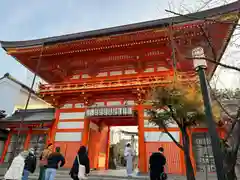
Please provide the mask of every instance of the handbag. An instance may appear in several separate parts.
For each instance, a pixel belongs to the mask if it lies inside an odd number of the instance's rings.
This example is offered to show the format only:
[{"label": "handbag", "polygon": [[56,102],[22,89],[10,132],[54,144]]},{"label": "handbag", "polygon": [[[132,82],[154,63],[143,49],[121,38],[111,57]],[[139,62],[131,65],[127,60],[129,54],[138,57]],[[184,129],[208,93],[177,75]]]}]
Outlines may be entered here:
[{"label": "handbag", "polygon": [[160,180],[167,180],[168,178],[167,174],[164,172],[162,172],[160,176]]},{"label": "handbag", "polygon": [[78,177],[80,180],[84,179],[88,179],[87,178],[85,175],[86,171],[85,166],[81,165],[80,162],[79,157],[77,154],[77,158],[79,166],[78,173]]}]

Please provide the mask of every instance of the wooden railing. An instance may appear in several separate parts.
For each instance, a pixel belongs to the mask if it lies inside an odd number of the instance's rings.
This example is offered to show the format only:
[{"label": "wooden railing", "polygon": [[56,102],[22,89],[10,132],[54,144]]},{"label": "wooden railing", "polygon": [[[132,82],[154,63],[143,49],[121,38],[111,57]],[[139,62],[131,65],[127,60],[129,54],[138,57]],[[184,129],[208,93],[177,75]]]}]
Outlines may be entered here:
[{"label": "wooden railing", "polygon": [[[39,88],[39,93],[41,94],[56,93],[60,93],[76,91],[84,92],[91,91],[101,91],[108,89],[108,90],[115,89],[128,89],[146,87],[152,87],[172,83],[173,81],[173,75],[169,75],[165,76],[156,76],[140,77],[132,79],[120,79],[112,80],[92,81],[87,81],[83,83],[66,83],[50,84],[40,85]],[[183,82],[189,82],[196,81],[197,79],[195,73],[188,74],[186,73],[180,73],[182,74],[178,74],[178,79],[176,80]]]}]

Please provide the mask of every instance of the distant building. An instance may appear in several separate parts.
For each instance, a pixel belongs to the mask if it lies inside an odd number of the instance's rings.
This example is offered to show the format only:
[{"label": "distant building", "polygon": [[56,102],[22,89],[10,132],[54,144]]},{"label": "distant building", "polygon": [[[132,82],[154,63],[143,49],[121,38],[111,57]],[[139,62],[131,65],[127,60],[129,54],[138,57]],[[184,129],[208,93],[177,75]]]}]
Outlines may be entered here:
[{"label": "distant building", "polygon": [[31,98],[29,104],[28,109],[43,108],[48,108],[52,107],[52,106],[41,99],[36,95],[35,91],[31,90],[29,87],[17,80],[8,73],[7,73],[1,78],[0,79],[0,108],[1,110],[5,110],[8,116],[12,114],[15,110],[20,109],[24,109],[25,107],[29,92],[31,92]]},{"label": "distant building", "polygon": [[[6,74],[0,78],[0,110],[2,110],[6,111],[8,124],[10,125],[12,124],[16,124],[13,126],[19,127],[19,124],[21,120],[21,118],[19,115],[20,112],[24,112],[23,111],[18,109],[24,109],[28,98],[29,92],[31,92],[31,97],[29,102],[28,109],[46,109],[47,112],[44,111],[44,116],[40,116],[39,111],[36,112],[38,112],[38,116],[42,119],[46,118],[46,114],[50,112],[54,112],[54,109],[47,109],[53,107],[47,103],[36,95],[35,91],[32,90],[27,86],[14,78],[9,74],[8,73]],[[0,156],[2,156],[1,161],[2,163],[4,160],[3,156],[3,153],[6,158],[7,161],[9,159],[8,158],[12,151],[12,149],[13,148],[8,148],[4,153],[4,144],[6,144],[8,135],[9,134],[9,130],[8,126],[5,126],[6,120],[2,119],[1,118],[0,141]],[[33,112],[32,112],[27,111],[28,115],[25,118],[25,120],[32,119],[30,120],[36,123],[36,122],[33,117],[29,117],[30,113],[32,116]],[[16,134],[15,136],[11,136],[12,138],[8,140],[9,146],[11,147],[11,143],[12,145],[16,140]],[[20,138],[21,149],[24,144],[24,142],[26,138],[26,136],[23,137],[25,138]],[[33,138],[38,139],[40,138],[32,136],[32,142],[35,142]],[[52,118],[50,117],[49,119],[51,123]],[[18,118],[15,116],[18,115]]]}]

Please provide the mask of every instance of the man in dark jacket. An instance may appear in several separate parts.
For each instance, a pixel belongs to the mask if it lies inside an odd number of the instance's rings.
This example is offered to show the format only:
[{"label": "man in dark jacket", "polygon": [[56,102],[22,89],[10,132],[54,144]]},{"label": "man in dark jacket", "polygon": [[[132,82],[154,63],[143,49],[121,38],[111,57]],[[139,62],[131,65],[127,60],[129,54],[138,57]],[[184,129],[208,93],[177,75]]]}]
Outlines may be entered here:
[{"label": "man in dark jacket", "polygon": [[166,159],[164,155],[163,154],[164,150],[161,146],[159,149],[159,152],[156,152],[151,155],[149,160],[150,170],[150,179],[153,180],[159,180],[161,179],[160,176],[164,171],[164,166],[166,163]]},{"label": "man in dark jacket", "polygon": [[32,148],[30,149],[29,150],[29,154],[26,158],[25,160],[25,164],[23,173],[22,180],[28,180],[28,177],[30,173],[34,173],[34,172],[36,168],[36,157],[34,151],[34,149]]},{"label": "man in dark jacket", "polygon": [[47,168],[45,174],[45,180],[54,180],[54,179],[56,175],[56,171],[59,167],[63,167],[65,163],[65,159],[60,152],[60,147],[56,147],[56,151],[51,154],[50,155],[48,158],[46,168]]}]

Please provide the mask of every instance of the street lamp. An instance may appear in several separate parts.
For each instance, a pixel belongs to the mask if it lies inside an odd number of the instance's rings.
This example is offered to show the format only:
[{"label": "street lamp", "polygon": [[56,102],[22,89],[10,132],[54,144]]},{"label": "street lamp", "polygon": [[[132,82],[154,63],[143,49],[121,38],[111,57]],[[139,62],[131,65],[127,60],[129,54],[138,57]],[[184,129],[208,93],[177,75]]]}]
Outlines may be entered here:
[{"label": "street lamp", "polygon": [[205,58],[204,49],[201,47],[197,47],[192,50],[192,54],[193,58],[197,58],[193,60],[194,67],[198,73],[200,82],[201,90],[203,98],[207,123],[209,133],[211,140],[212,150],[213,152],[216,169],[218,180],[226,180],[223,164],[223,154],[221,150],[220,140],[217,131],[215,122],[213,118],[213,115],[211,106],[211,102],[209,93],[206,79],[205,70],[207,68],[207,64]]}]

